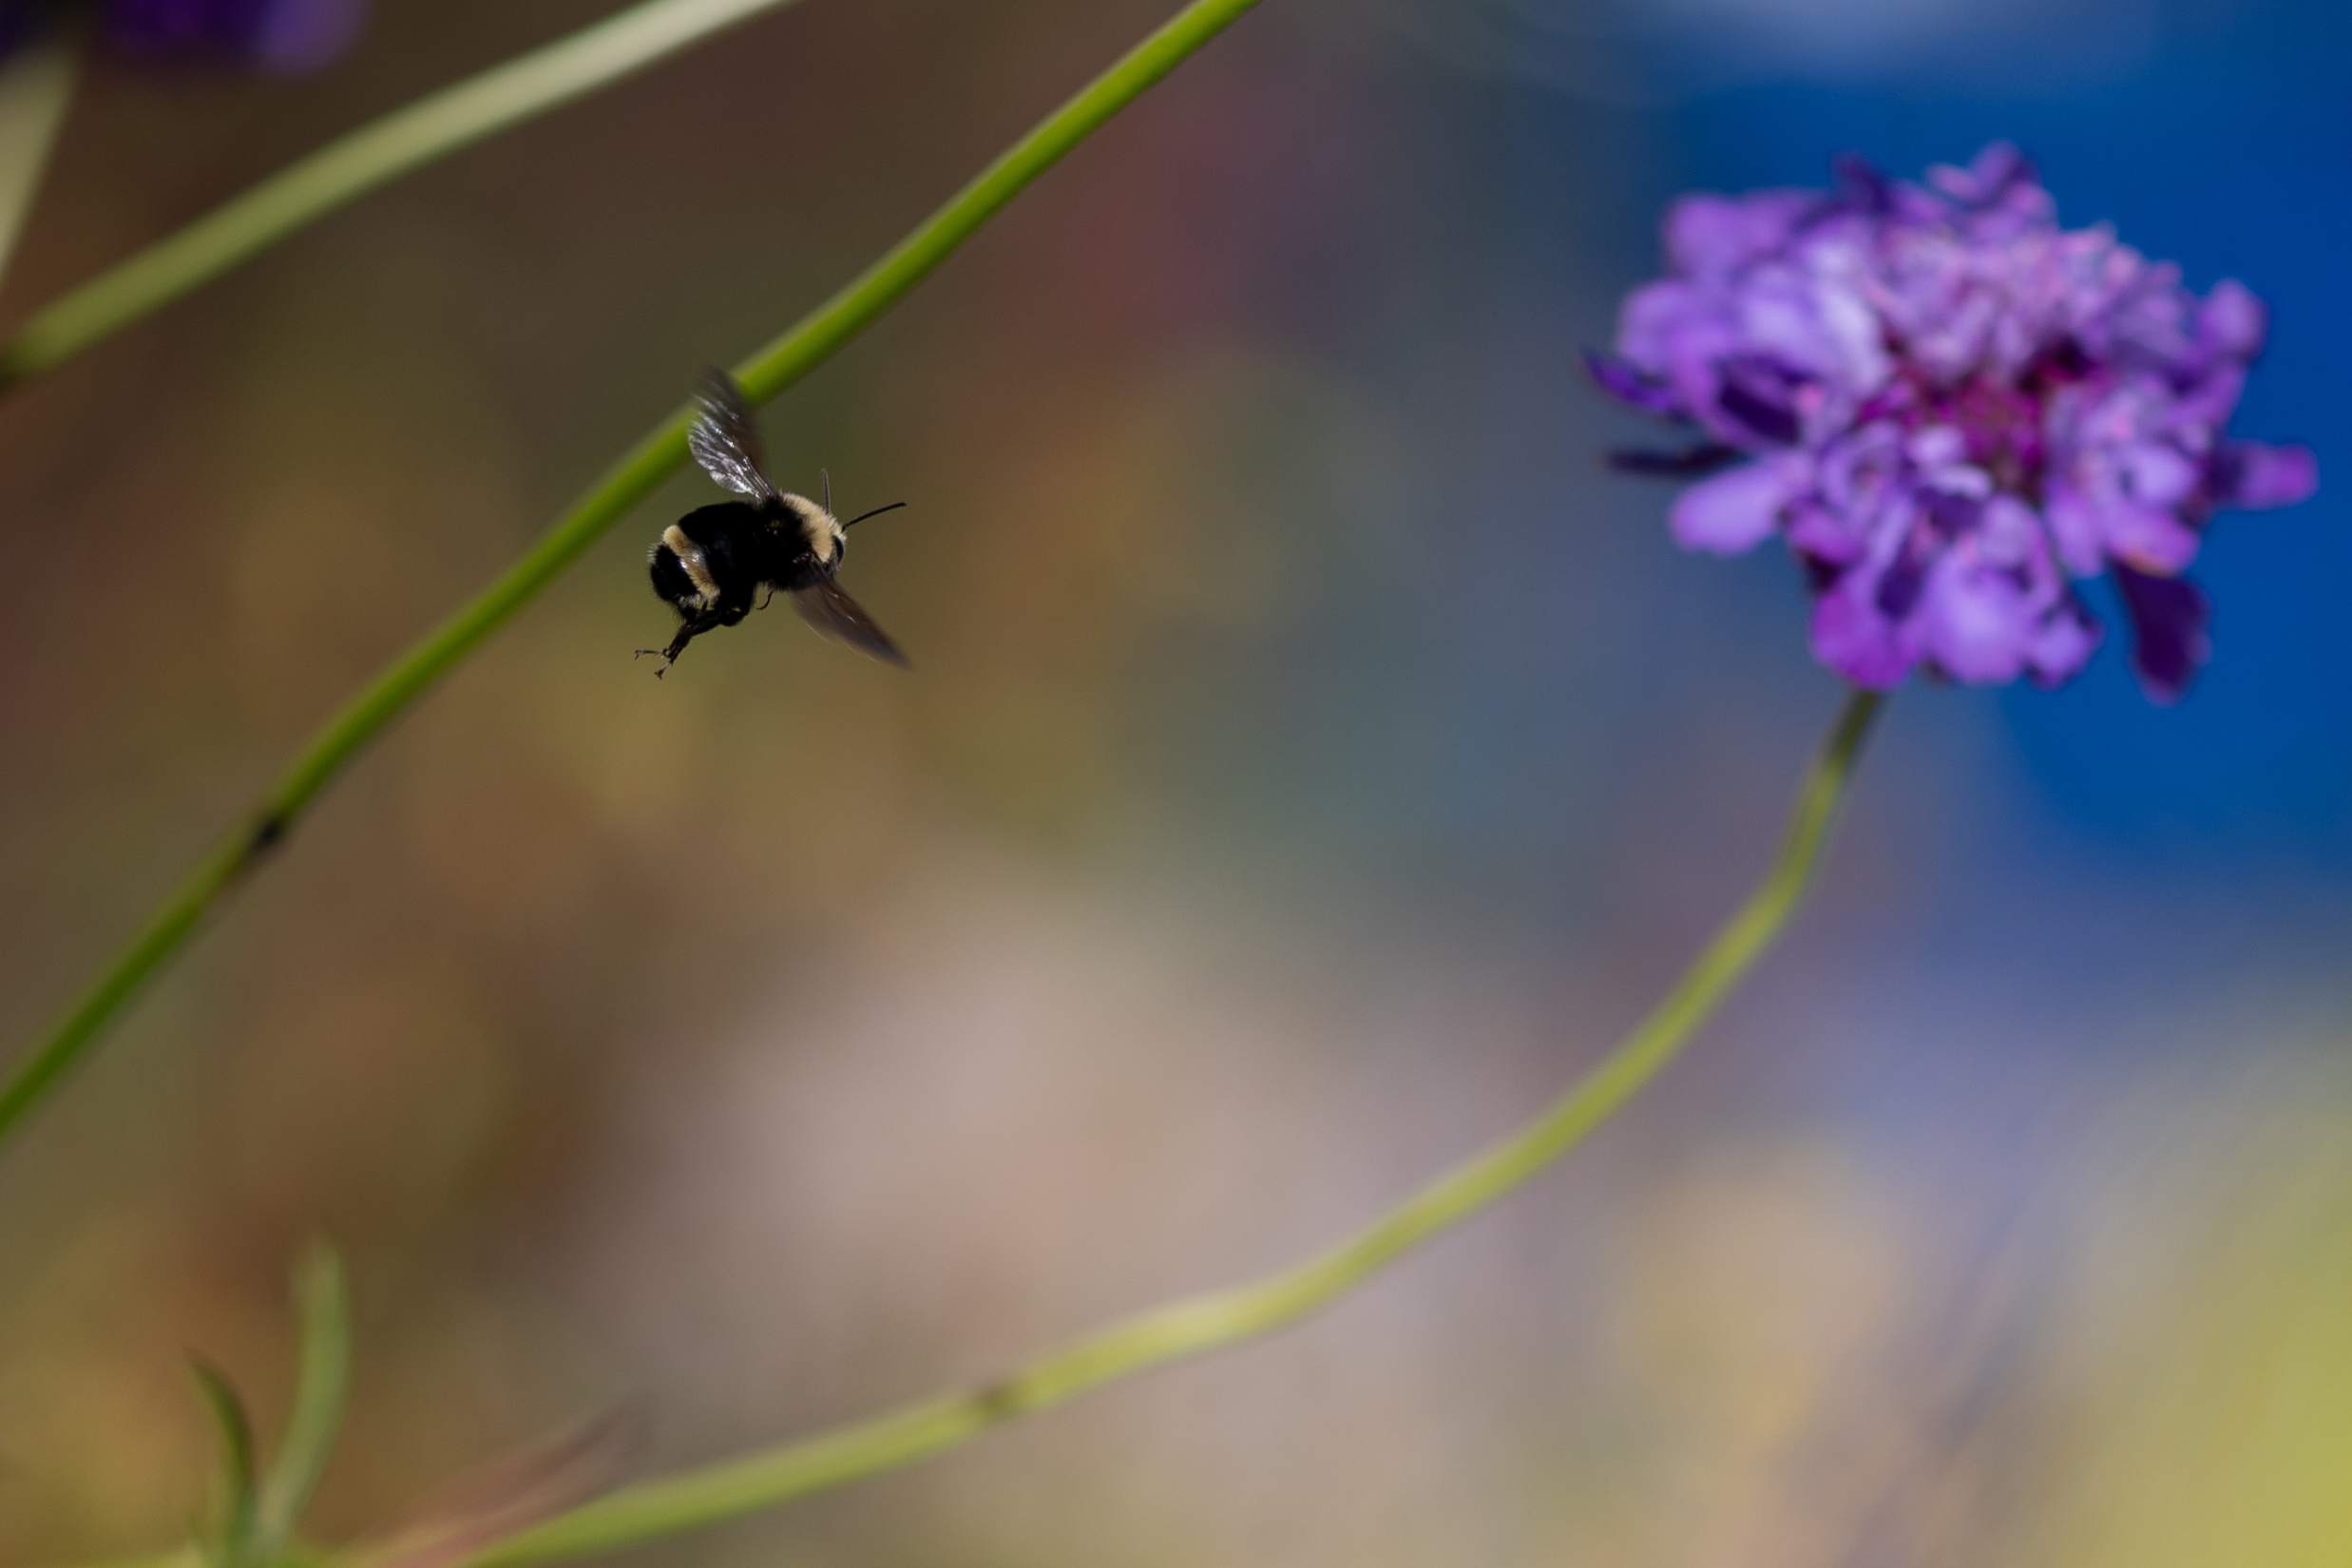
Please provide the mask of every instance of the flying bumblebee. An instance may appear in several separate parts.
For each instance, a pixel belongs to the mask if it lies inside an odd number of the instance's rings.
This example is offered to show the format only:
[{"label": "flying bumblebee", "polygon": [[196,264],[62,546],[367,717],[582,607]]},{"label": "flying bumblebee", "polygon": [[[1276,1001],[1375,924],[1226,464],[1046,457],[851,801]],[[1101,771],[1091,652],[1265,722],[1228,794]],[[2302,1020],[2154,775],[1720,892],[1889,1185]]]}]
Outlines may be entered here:
[{"label": "flying bumblebee", "polygon": [[766,473],[759,440],[741,390],[725,372],[706,371],[697,390],[698,411],[689,434],[690,452],[715,482],[745,498],[698,507],[666,528],[648,555],[653,590],[681,617],[679,631],[665,648],[638,650],[661,655],[663,674],[691,641],[707,631],[741,622],[763,594],[784,593],[810,626],[880,660],[904,667],[905,656],[836,581],[851,526],[904,506],[896,502],[842,522],[832,512],[829,475],[824,482],[824,503],[779,489]]}]

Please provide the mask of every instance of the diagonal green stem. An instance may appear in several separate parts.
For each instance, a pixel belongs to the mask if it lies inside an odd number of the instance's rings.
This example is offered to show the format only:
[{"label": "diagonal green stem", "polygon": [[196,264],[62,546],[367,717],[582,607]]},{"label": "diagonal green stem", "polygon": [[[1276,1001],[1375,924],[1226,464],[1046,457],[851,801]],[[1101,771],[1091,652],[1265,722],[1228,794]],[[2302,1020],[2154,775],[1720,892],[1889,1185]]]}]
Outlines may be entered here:
[{"label": "diagonal green stem", "polygon": [[0,351],[0,389],[45,371],[189,292],[329,212],[411,170],[639,71],[717,31],[793,0],[646,0],[627,10],[429,95],[329,143],[59,298],[34,316]]},{"label": "diagonal green stem", "polygon": [[[369,743],[451,667],[519,611],[584,549],[685,462],[688,410],[680,408],[645,435],[499,579],[397,659],[327,721],[230,840],[204,860],[130,945],[0,1084],[0,1141],[75,1065],[140,987],[183,947],[206,913],[284,837],[312,800]],[[737,376],[753,399],[765,400],[799,379],[882,315],[1025,187],[1096,129],[1254,6],[1258,0],[1195,0],[1035,127],[850,284],[736,369]]]},{"label": "diagonal green stem", "polygon": [[1874,693],[1852,693],[1803,784],[1777,857],[1767,875],[1656,1007],[1611,1053],[1534,1120],[1425,1187],[1339,1245],[1262,1280],[1162,1306],[1035,1360],[1004,1378],[765,1452],[629,1486],[468,1558],[464,1568],[514,1568],[609,1551],[724,1520],[896,1468],[962,1444],[1002,1423],[1160,1365],[1246,1342],[1281,1329],[1353,1290],[1417,1245],[1469,1219],[1542,1171],[1611,1117],[1670,1062],[1787,926],[1811,878],[1848,779],[1881,702]]}]

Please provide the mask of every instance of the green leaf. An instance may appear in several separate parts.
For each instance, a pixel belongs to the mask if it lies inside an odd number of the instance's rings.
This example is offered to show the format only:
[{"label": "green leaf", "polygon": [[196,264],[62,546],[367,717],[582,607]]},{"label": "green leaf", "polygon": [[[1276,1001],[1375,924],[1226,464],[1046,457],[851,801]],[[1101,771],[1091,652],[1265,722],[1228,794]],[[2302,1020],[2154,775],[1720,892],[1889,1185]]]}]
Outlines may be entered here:
[{"label": "green leaf", "polygon": [[294,1404],[278,1449],[258,1497],[257,1540],[262,1560],[273,1560],[287,1545],[322,1476],[340,1426],[348,1386],[350,1338],[348,1295],[340,1262],[330,1248],[315,1246],[296,1272],[295,1291],[301,1338]]},{"label": "green leaf", "polygon": [[222,1372],[202,1358],[190,1354],[190,1367],[200,1392],[214,1420],[221,1449],[221,1519],[213,1539],[204,1544],[207,1560],[226,1568],[236,1568],[252,1560],[256,1519],[255,1453],[252,1425],[240,1397]]}]

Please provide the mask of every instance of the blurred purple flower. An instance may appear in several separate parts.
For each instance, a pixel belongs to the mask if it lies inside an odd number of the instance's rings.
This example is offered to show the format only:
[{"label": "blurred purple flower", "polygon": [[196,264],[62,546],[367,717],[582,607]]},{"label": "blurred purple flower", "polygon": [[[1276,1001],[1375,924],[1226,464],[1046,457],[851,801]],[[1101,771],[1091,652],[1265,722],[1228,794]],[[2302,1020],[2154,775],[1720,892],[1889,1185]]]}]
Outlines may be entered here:
[{"label": "blurred purple flower", "polygon": [[2060,230],[2051,198],[2017,149],[1996,144],[1965,168],[1937,167],[1922,185],[1893,181],[1856,162],[1841,166],[1835,189],[1686,197],[1665,220],[1666,277],[1638,288],[1623,304],[1615,353],[1587,357],[1597,383],[1629,406],[1695,427],[1699,441],[1684,453],[1619,453],[1616,466],[1640,473],[1702,474],[1672,506],[1670,530],[1686,548],[1738,554],[1778,532],[1803,564],[1813,599],[1811,640],[1816,658],[1859,685],[1889,688],[1915,668],[1967,682],[2065,681],[2085,663],[2101,637],[2074,584],[2112,568],[2135,631],[2135,668],[2151,697],[2174,698],[2206,656],[2207,604],[2182,574],[2216,509],[2289,506],[2316,488],[2310,451],[2228,440],[2223,432],[2266,334],[2265,309],[2244,286],[2226,280],[2201,298],[2182,286],[2176,267],[2150,261],[2101,228]]},{"label": "blurred purple flower", "polygon": [[276,69],[297,70],[320,66],[341,52],[357,33],[367,0],[0,0],[0,54],[60,11],[94,12],[100,36],[126,53],[162,58],[207,57],[249,62]]}]

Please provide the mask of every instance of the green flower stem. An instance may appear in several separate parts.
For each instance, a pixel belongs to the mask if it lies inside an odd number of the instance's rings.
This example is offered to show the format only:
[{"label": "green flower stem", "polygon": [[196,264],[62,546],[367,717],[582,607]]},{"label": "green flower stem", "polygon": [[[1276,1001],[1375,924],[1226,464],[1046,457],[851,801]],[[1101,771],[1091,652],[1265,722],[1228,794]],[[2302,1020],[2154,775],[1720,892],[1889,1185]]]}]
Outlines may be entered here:
[{"label": "green flower stem", "polygon": [[793,0],[647,0],[628,10],[430,95],[336,140],[58,299],[36,315],[0,351],[0,388],[45,371],[201,285],[314,220],[405,173],[641,70],[711,34]]},{"label": "green flower stem", "polygon": [[[685,462],[689,410],[681,408],[642,438],[499,579],[395,660],[334,716],[291,765],[239,831],[204,861],[64,1018],[25,1055],[0,1091],[1,1141],[76,1063],[143,985],[183,947],[208,911],[281,841],[312,800],[370,742],[452,666],[512,617],[592,543]],[[766,400],[802,377],[884,313],[1018,194],[1082,140],[1254,6],[1258,0],[1195,0],[1032,130],[850,284],[736,371],[751,398]]]},{"label": "green flower stem", "polygon": [[627,1487],[468,1558],[464,1568],[513,1568],[610,1551],[731,1519],[897,1468],[968,1441],[997,1425],[1161,1365],[1246,1342],[1281,1329],[1355,1289],[1417,1245],[1469,1219],[1548,1167],[1623,1106],[1673,1060],[1784,928],[1809,882],[1880,700],[1873,693],[1851,695],[1803,785],[1778,855],[1765,878],[1649,1016],[1597,1065],[1527,1125],[1435,1180],[1342,1243],[1270,1278],[1162,1306],[1042,1357],[1002,1379],[765,1452]]},{"label": "green flower stem", "polygon": [[[896,1469],[969,1441],[993,1426],[1162,1365],[1241,1344],[1283,1329],[1367,1282],[1409,1250],[1474,1217],[1562,1157],[1628,1102],[1673,1060],[1785,928],[1807,889],[1882,700],[1874,693],[1851,693],[1803,783],[1777,855],[1764,878],[1651,1013],[1594,1068],[1527,1124],[1425,1187],[1343,1242],[1271,1277],[1157,1308],[1037,1359],[1002,1379],[747,1457],[629,1486],[476,1551],[457,1568],[516,1568],[614,1551],[717,1523]],[[187,1568],[193,1554],[184,1549],[98,1568]],[[359,1547],[333,1555],[334,1563],[358,1568],[386,1561],[385,1548]]]}]

